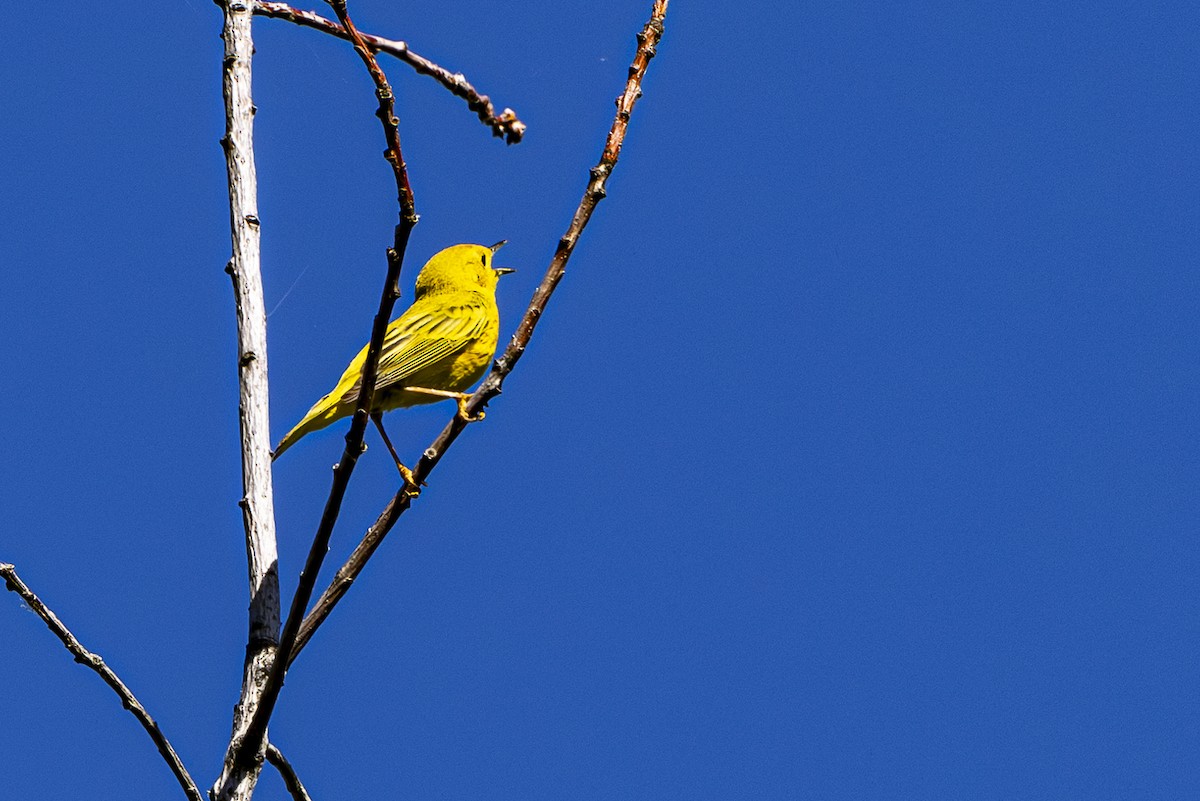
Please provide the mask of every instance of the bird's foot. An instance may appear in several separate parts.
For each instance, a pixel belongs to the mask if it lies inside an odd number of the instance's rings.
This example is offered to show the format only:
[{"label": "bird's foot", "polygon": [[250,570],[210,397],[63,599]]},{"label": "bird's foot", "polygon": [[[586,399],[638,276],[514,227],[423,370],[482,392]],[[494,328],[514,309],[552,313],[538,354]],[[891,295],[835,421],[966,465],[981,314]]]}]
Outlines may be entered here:
[{"label": "bird's foot", "polygon": [[420,495],[421,489],[412,471],[397,460],[396,464],[404,483],[403,489],[410,498],[415,498]]},{"label": "bird's foot", "polygon": [[457,416],[465,422],[469,423],[481,421],[485,418],[485,412],[480,410],[476,416],[471,416],[468,410],[468,403],[471,396],[466,395],[457,398],[458,409]]}]

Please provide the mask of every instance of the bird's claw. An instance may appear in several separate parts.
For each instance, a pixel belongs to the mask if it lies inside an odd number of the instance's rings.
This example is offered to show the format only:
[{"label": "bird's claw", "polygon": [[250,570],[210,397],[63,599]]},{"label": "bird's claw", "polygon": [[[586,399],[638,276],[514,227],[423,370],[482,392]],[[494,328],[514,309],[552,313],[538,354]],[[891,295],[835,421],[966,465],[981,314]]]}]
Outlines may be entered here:
[{"label": "bird's claw", "polygon": [[471,416],[468,410],[469,397],[457,398],[458,409],[457,416],[465,422],[469,423],[481,421],[486,417],[484,411],[480,410],[476,416]]},{"label": "bird's claw", "polygon": [[411,470],[405,466],[397,464],[404,482],[404,490],[411,499],[420,496],[421,488]]}]

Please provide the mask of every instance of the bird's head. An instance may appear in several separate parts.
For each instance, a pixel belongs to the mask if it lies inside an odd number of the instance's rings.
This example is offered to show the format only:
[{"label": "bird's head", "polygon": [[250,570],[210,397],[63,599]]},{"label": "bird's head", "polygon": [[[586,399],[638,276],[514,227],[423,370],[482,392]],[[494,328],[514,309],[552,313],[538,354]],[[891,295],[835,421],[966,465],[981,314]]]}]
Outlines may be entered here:
[{"label": "bird's head", "polygon": [[492,294],[500,276],[515,271],[509,268],[496,268],[493,263],[494,254],[506,241],[502,241],[490,247],[472,244],[460,244],[449,247],[437,253],[425,264],[417,278],[415,292],[416,299],[431,292],[456,291],[481,291]]}]

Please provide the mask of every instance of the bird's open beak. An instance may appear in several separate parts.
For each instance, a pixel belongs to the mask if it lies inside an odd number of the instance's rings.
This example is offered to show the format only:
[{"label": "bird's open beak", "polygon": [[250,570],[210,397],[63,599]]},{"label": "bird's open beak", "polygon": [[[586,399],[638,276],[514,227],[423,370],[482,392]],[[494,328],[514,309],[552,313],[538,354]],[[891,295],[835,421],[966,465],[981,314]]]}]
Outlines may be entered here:
[{"label": "bird's open beak", "polygon": [[517,271],[512,268],[494,268],[494,272],[498,275],[503,275],[513,273]]},{"label": "bird's open beak", "polygon": [[506,244],[507,244],[507,240],[500,240],[500,241],[488,247],[494,253]]}]

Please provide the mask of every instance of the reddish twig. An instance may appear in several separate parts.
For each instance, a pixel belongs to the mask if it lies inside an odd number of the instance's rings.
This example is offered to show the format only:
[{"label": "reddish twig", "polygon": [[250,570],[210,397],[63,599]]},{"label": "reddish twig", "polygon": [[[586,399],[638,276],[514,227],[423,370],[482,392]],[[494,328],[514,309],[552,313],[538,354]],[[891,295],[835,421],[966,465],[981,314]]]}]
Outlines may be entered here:
[{"label": "reddish twig", "polygon": [[86,649],[62,622],[20,578],[12,564],[0,563],[0,576],[4,579],[6,588],[20,596],[25,602],[45,623],[50,630],[74,656],[77,663],[84,665],[98,674],[120,699],[123,707],[131,712],[143,727],[174,774],[187,796],[194,801],[203,801],[203,796],[174,749],[156,722],[132,692],[100,656]]},{"label": "reddish twig", "polygon": [[[527,127],[509,107],[497,114],[489,97],[481,94],[470,84],[462,73],[454,73],[411,51],[406,42],[361,33],[361,38],[372,51],[393,56],[414,68],[417,73],[434,78],[452,93],[466,101],[470,110],[474,112],[483,123],[491,128],[494,136],[504,139],[508,145],[520,142]],[[285,3],[258,0],[254,4],[254,13],[265,17],[285,20],[301,26],[309,27],[343,39],[351,39],[344,27],[313,12],[297,9]]]},{"label": "reddish twig", "polygon": [[[663,33],[663,23],[669,0],[655,0],[650,19],[637,37],[638,46],[624,91],[616,100],[617,113],[608,135],[600,161],[590,172],[590,180],[570,225],[559,243],[546,273],[504,353],[495,363],[491,371],[467,403],[466,412],[476,418],[489,401],[501,393],[503,382],[522,355],[552,294],[562,278],[576,243],[600,200],[605,197],[605,184],[618,160],[633,107],[641,95],[641,83]],[[411,504],[412,498],[403,488],[388,504],[316,602],[300,628],[295,647],[288,655],[293,660],[344,595],[383,539]],[[413,472],[416,481],[421,484],[432,472],[447,450],[468,424],[457,414],[424,453]]]},{"label": "reddish twig", "polygon": [[274,662],[253,717],[235,754],[235,764],[250,765],[265,741],[267,725],[279,696],[297,636],[323,563],[346,490],[358,458],[364,450],[363,439],[373,398],[384,337],[399,290],[398,284],[401,267],[411,232],[417,221],[413,197],[401,149],[398,122],[392,90],[373,53],[349,18],[345,0],[328,0],[372,77],[379,103],[377,115],[382,122],[388,146],[384,156],[393,168],[400,210],[392,247],[387,250],[388,269],[363,368],[360,391],[342,457],[334,468],[331,489],[285,622]]}]

